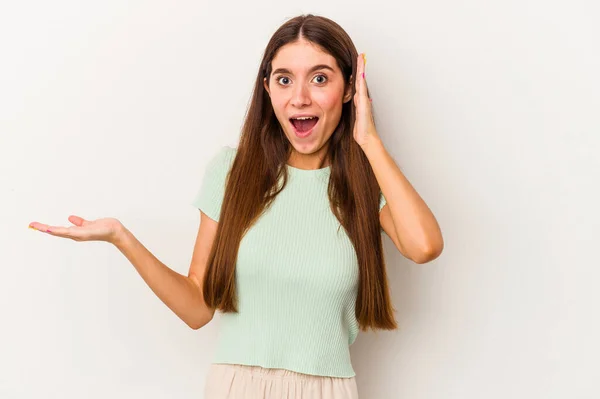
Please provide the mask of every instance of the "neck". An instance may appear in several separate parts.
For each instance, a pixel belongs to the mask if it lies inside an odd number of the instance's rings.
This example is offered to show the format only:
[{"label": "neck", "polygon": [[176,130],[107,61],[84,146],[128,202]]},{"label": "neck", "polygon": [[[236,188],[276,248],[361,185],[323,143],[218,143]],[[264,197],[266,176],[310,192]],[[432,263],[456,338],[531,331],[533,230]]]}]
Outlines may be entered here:
[{"label": "neck", "polygon": [[321,169],[329,166],[330,164],[329,160],[325,158],[327,154],[327,149],[325,146],[315,153],[311,154],[302,154],[298,152],[292,147],[292,152],[288,159],[287,164],[291,166],[299,169],[310,170]]}]

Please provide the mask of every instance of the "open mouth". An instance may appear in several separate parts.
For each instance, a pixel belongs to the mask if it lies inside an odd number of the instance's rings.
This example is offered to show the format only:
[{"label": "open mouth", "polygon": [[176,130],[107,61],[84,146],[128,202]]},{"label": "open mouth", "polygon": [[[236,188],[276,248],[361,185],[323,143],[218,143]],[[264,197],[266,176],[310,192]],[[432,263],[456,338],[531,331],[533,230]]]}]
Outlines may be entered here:
[{"label": "open mouth", "polygon": [[315,116],[311,116],[313,117],[308,117],[290,118],[290,122],[294,127],[297,132],[302,135],[310,132],[317,123],[319,118]]}]

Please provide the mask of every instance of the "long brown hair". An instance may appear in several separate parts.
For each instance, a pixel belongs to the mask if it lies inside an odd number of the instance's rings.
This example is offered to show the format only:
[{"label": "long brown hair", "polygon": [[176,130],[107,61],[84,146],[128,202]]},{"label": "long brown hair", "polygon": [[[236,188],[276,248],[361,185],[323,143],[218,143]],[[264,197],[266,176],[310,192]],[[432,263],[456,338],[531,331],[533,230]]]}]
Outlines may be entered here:
[{"label": "long brown hair", "polygon": [[[335,58],[347,85],[351,85],[354,94],[358,52],[348,34],[336,23],[328,18],[309,14],[296,17],[286,22],[273,34],[265,50],[256,79],[251,102],[247,111],[235,157],[228,174],[216,236],[209,258],[203,284],[204,302],[211,308],[227,312],[237,312],[237,302],[235,268],[240,242],[245,233],[268,207],[289,181],[285,166],[292,149],[276,117],[268,95],[263,85],[263,78],[269,79],[272,69],[271,63],[277,52],[284,45],[303,39],[310,41]],[[368,159],[353,137],[356,108],[353,100],[343,104],[339,123],[329,140],[328,151],[331,172],[328,187],[328,195],[332,212],[345,230],[355,249],[358,261],[360,280],[355,312],[361,330],[397,329],[391,304],[385,267],[379,218],[380,189]]]}]

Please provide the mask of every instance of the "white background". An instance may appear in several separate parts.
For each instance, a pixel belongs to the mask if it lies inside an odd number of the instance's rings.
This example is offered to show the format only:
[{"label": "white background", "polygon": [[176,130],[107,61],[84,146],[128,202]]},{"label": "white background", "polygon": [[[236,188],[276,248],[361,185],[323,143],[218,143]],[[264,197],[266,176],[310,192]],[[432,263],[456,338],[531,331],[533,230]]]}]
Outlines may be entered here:
[{"label": "white background", "polygon": [[207,160],[223,145],[236,145],[262,52],[275,29],[294,15],[310,12],[330,17],[347,30],[360,52],[367,52],[367,74],[380,134],[389,152],[435,213],[443,229],[446,247],[440,259],[421,266],[401,258],[386,235],[383,241],[400,331],[361,334],[351,349],[361,398],[408,398],[412,399],[599,398],[600,323],[598,319],[600,264],[597,255],[600,221],[599,28],[600,14],[591,1],[456,1],[382,2],[305,1],[300,3],[258,1],[247,3],[176,1],[71,1],[2,3],[0,10],[0,324],[0,398],[200,398],[218,327],[218,316],[202,330],[190,330],[151,291],[119,251],[107,243],[77,242],[50,236],[26,228],[31,221],[67,226],[70,213],[89,218],[116,216],[165,264],[186,275],[200,215],[189,203],[197,192]]}]

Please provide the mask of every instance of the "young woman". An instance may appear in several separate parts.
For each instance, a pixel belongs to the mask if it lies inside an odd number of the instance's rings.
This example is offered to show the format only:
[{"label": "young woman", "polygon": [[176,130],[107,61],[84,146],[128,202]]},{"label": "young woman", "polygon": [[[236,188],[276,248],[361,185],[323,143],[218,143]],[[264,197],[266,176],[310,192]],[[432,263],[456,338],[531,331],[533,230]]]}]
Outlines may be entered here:
[{"label": "young woman", "polygon": [[205,388],[205,399],[260,398],[346,399],[359,397],[349,351],[360,329],[397,329],[389,296],[380,232],[385,232],[404,256],[420,264],[438,257],[444,245],[436,219],[387,152],[376,131],[365,76],[365,57],[359,55],[347,33],[331,19],[307,14],[288,21],[276,31],[267,46],[257,76],[251,102],[237,148],[223,147],[211,158],[193,205],[200,209],[200,224],[188,276],[180,275],[159,261],[116,219],[85,220],[77,216],[70,216],[71,227],[50,226],[35,222],[29,226],[56,236],[82,241],[101,240],[114,244],[129,260],[157,296],[192,328],[197,329],[212,321],[215,310],[221,310],[219,339]]}]

